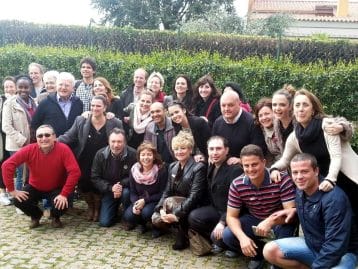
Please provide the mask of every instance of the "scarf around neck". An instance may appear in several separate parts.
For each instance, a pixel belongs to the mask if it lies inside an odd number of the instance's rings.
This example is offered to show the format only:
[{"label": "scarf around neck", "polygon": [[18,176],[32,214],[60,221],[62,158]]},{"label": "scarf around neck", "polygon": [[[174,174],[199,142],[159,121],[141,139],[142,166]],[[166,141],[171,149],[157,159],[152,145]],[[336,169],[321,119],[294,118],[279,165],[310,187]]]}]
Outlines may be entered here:
[{"label": "scarf around neck", "polygon": [[145,131],[145,129],[149,122],[153,121],[152,120],[150,113],[150,111],[142,115],[140,111],[140,108],[138,103],[135,107],[133,115],[133,128],[137,134],[143,134]]},{"label": "scarf around neck", "polygon": [[295,127],[295,133],[299,143],[303,145],[306,144],[310,144],[315,141],[317,140],[317,139],[320,135],[322,131],[322,119],[320,119],[312,118],[308,125],[307,125],[305,129],[301,124],[297,123]]},{"label": "scarf around neck", "polygon": [[19,95],[18,97],[17,95],[16,100],[24,110],[26,114],[28,122],[31,123],[32,117],[34,115],[36,108],[36,104],[32,98],[30,96],[27,104]]},{"label": "scarf around neck", "polygon": [[155,163],[152,168],[148,174],[144,174],[140,171],[141,167],[140,163],[138,162],[132,166],[131,171],[133,177],[136,183],[146,185],[150,185],[154,184],[157,180],[159,168],[158,167]]}]

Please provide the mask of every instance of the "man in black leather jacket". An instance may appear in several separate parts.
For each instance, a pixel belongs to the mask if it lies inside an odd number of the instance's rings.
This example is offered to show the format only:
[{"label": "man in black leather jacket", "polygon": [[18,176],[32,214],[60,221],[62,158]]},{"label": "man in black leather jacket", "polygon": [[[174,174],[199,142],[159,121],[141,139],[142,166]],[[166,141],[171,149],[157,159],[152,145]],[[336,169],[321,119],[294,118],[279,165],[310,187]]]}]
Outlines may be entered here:
[{"label": "man in black leather jacket", "polygon": [[115,127],[110,133],[109,138],[109,146],[100,149],[96,154],[93,161],[91,179],[94,185],[102,195],[99,221],[99,225],[103,227],[108,227],[113,225],[116,223],[118,207],[122,203],[124,210],[130,205],[129,188],[129,175],[131,167],[136,161],[136,150],[126,145],[125,131]]}]

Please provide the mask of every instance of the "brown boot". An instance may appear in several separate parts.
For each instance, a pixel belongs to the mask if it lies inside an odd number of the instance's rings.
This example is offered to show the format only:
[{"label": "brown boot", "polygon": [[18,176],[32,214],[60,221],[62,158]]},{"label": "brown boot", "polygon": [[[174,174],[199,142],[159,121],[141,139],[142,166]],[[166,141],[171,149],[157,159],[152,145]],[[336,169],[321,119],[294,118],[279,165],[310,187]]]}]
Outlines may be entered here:
[{"label": "brown boot", "polygon": [[84,199],[88,206],[87,213],[87,219],[88,221],[92,221],[94,216],[94,198],[93,193],[89,192],[87,193],[83,193],[83,195]]},{"label": "brown boot", "polygon": [[97,194],[93,194],[94,200],[94,211],[93,220],[94,222],[98,222],[99,221],[99,217],[101,204],[101,196]]}]

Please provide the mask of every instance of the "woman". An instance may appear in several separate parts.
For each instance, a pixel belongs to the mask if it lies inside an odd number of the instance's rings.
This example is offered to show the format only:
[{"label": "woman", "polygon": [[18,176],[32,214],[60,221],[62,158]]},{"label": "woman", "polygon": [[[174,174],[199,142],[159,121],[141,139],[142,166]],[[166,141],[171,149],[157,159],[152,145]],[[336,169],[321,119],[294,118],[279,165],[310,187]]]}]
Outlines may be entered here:
[{"label": "woman", "polygon": [[[3,107],[2,124],[2,129],[6,136],[5,149],[13,154],[24,146],[35,141],[35,133],[30,129],[32,119],[37,107],[35,102],[30,95],[33,86],[31,78],[25,75],[16,76],[16,88],[17,94],[11,97],[6,100]],[[16,181],[15,186],[16,190],[21,190],[24,182],[23,177],[23,164],[16,169]]]},{"label": "woman", "polygon": [[43,77],[45,70],[45,69],[41,64],[35,63],[30,63],[28,67],[28,74],[32,81],[34,86],[31,92],[31,97],[36,98],[40,95],[40,93],[44,92],[46,91],[45,86],[43,82]]},{"label": "woman", "polygon": [[172,139],[172,147],[177,161],[170,164],[168,171],[169,178],[163,194],[159,202],[155,208],[155,212],[152,217],[152,224],[159,229],[164,229],[171,225],[178,224],[178,231],[175,244],[171,247],[175,250],[179,250],[187,248],[189,244],[188,237],[188,214],[194,209],[200,206],[203,199],[206,188],[206,167],[204,163],[195,161],[191,155],[194,145],[194,139],[189,133],[182,131]]},{"label": "woman", "polygon": [[168,96],[165,97],[164,101],[164,105],[166,106],[171,102],[175,100],[182,102],[189,111],[190,112],[192,112],[193,108],[193,96],[191,82],[188,76],[184,75],[178,75],[175,80],[172,89],[172,95]]},{"label": "woman", "polygon": [[266,165],[269,166],[275,161],[277,161],[281,157],[283,150],[283,146],[282,142],[278,138],[274,128],[274,115],[272,109],[272,99],[264,97],[260,99],[254,108],[255,123],[261,127],[265,140],[268,150],[266,158]]},{"label": "woman", "polygon": [[226,83],[225,85],[223,93],[224,92],[228,90],[232,90],[238,93],[240,100],[240,107],[245,110],[245,111],[250,112],[252,111],[251,107],[248,101],[247,102],[245,96],[241,87],[238,83],[230,82]]},{"label": "woman", "polygon": [[176,135],[181,130],[187,131],[192,134],[195,142],[194,149],[195,158],[198,162],[202,160],[200,156],[207,156],[207,142],[211,134],[210,128],[207,122],[203,118],[191,115],[182,103],[178,101],[174,101],[168,104],[168,113],[172,120]]},{"label": "woman", "polygon": [[152,92],[148,91],[143,91],[140,95],[139,99],[130,113],[130,117],[129,124],[130,128],[128,134],[128,145],[136,149],[144,140],[145,130],[147,126],[152,120],[150,113],[150,107],[153,102],[153,96]]},{"label": "woman", "polygon": [[94,96],[91,101],[91,115],[87,118],[80,116],[77,117],[72,127],[63,135],[58,138],[58,141],[71,145],[76,142],[77,146],[74,150],[78,162],[81,169],[81,177],[78,183],[79,189],[88,205],[87,218],[90,221],[98,221],[100,204],[100,197],[97,190],[94,187],[91,181],[91,169],[94,156],[98,150],[108,145],[108,135],[113,128],[123,128],[122,123],[119,119],[115,118],[107,119],[106,116],[107,102],[104,96]]},{"label": "woman", "polygon": [[164,79],[161,73],[157,72],[152,72],[147,81],[147,84],[148,90],[152,92],[154,96],[154,102],[159,102],[163,103],[164,101],[165,93],[163,92],[164,84]]},{"label": "woman", "polygon": [[41,93],[40,94],[37,98],[37,102],[39,103],[45,99],[49,94],[50,93],[56,92],[57,88],[56,86],[57,80],[59,76],[59,72],[55,70],[51,70],[44,73],[43,78],[44,83],[46,91]]},{"label": "woman", "polygon": [[[324,113],[322,105],[317,97],[306,89],[302,89],[296,92],[294,99],[294,115],[297,122],[293,132],[288,137],[282,158],[272,166],[272,170],[271,177],[277,180],[278,172],[274,169],[284,169],[288,167],[290,161],[295,154],[302,152],[311,154],[316,157],[320,173],[324,179],[320,184],[319,189],[325,191],[329,191],[337,184],[345,191],[352,204],[353,212],[358,212],[358,201],[357,197],[358,189],[358,156],[352,149],[347,140],[342,138],[345,133],[344,131],[341,136],[329,134],[323,129],[339,119],[328,118]],[[343,125],[348,131],[349,125]]]},{"label": "woman", "polygon": [[140,224],[140,232],[145,234],[147,222],[151,220],[151,217],[154,212],[154,208],[160,199],[166,185],[167,179],[167,170],[161,159],[161,158],[156,149],[151,143],[144,142],[137,149],[137,162],[132,166],[129,180],[130,186],[130,196],[131,204],[125,211],[123,218],[127,225],[125,230],[131,230],[138,224]]},{"label": "woman", "polygon": [[123,108],[119,98],[115,97],[113,93],[113,90],[108,80],[103,77],[98,77],[94,79],[94,81],[92,93],[94,96],[98,95],[102,95],[106,96],[108,105],[107,110],[107,112],[112,112],[118,119],[123,120]]},{"label": "woman", "polygon": [[211,128],[216,119],[221,115],[220,104],[219,99],[220,101],[220,94],[215,86],[214,81],[210,75],[205,75],[198,80],[194,88],[193,97],[193,102],[196,106],[194,112],[195,115],[204,118],[208,123]]},{"label": "woman", "polygon": [[[16,94],[16,83],[15,78],[11,77],[12,76],[8,76],[4,78],[3,83],[4,95],[0,95],[0,122],[2,127],[2,121],[1,121],[4,102],[6,101],[6,99]],[[4,185],[1,173],[0,174],[0,205],[11,205],[10,196],[6,191],[5,185]],[[9,157],[9,153],[5,148],[5,134],[4,134],[1,129],[0,144],[0,165]]]}]

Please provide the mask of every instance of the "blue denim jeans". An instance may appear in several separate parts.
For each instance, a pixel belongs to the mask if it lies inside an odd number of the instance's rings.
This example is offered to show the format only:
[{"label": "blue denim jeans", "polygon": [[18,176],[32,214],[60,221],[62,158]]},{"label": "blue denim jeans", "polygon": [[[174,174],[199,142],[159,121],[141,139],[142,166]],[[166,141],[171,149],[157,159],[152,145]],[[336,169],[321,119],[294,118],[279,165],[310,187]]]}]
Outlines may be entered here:
[{"label": "blue denim jeans", "polygon": [[109,227],[115,224],[116,223],[118,208],[121,203],[123,205],[123,209],[126,210],[130,203],[130,193],[128,188],[123,188],[121,197],[119,198],[114,198],[113,194],[112,192],[108,192],[102,196],[101,202],[101,206],[99,220],[99,225],[103,227]]},{"label": "blue denim jeans", "polygon": [[[262,220],[255,217],[249,214],[244,215],[239,217],[242,229],[245,234],[253,240],[258,247],[257,254],[253,259],[258,260],[263,260],[263,255],[262,251],[265,243],[262,239],[264,239],[256,236],[253,231],[252,226],[257,226]],[[223,241],[226,246],[231,250],[241,253],[241,248],[239,240],[236,237],[231,231],[229,227],[225,227],[223,234]],[[296,224],[290,225],[292,224],[287,224],[283,225],[277,225],[273,227],[273,230],[276,238],[280,238],[291,237],[293,236],[296,228]]]},{"label": "blue denim jeans", "polygon": [[[306,244],[303,237],[286,238],[280,239],[274,241],[279,247],[285,258],[292,260],[295,260],[307,265],[307,266],[311,266],[315,259],[315,253],[310,250]],[[357,262],[357,256],[352,253],[346,253],[341,259],[338,265],[331,268],[338,269],[355,269]]]},{"label": "blue denim jeans", "polygon": [[126,210],[123,217],[123,220],[129,223],[134,225],[141,224],[145,224],[150,221],[151,223],[151,218],[154,212],[154,209],[157,203],[157,202],[146,203],[142,210],[140,215],[138,215],[134,214],[132,210],[133,208],[133,204],[130,205]]},{"label": "blue denim jeans", "polygon": [[[23,177],[24,165],[22,164],[16,168],[16,172],[15,189],[18,190],[22,190],[24,183],[25,183]],[[11,157],[13,155],[17,152],[15,151],[11,151],[10,154]]]}]

